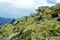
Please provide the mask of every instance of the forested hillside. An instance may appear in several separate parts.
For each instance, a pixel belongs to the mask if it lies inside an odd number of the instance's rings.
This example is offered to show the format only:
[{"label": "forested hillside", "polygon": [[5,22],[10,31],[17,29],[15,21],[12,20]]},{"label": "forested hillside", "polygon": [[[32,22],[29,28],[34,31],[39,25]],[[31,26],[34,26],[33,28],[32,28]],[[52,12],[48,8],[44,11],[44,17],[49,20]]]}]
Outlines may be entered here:
[{"label": "forested hillside", "polygon": [[[25,16],[21,18],[16,20],[14,18],[12,22],[0,25],[0,40],[48,40],[48,38],[53,37],[59,37],[60,35],[60,3],[56,4],[56,5],[51,7],[47,6],[42,6],[37,8],[35,13],[28,15],[30,16]],[[60,40],[60,39],[59,38],[59,40]]]}]

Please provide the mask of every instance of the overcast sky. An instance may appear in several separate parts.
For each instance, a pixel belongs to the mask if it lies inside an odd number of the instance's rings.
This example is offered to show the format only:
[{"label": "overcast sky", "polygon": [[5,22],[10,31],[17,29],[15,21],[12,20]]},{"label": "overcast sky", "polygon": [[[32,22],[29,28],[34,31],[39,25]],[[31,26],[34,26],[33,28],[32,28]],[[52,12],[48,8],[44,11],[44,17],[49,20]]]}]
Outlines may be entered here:
[{"label": "overcast sky", "polygon": [[40,6],[51,6],[55,4],[60,2],[60,0],[0,0],[0,17],[15,18],[18,18],[23,16],[28,15],[32,12],[37,8]]}]

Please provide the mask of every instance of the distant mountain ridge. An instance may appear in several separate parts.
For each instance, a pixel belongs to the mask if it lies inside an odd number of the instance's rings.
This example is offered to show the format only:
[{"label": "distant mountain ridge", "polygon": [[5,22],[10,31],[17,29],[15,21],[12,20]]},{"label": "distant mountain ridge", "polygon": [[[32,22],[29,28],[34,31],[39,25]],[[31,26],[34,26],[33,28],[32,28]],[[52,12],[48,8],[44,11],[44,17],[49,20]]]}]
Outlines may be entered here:
[{"label": "distant mountain ridge", "polygon": [[13,19],[2,17],[0,17],[0,24],[7,23],[7,22],[11,22],[12,20]]}]

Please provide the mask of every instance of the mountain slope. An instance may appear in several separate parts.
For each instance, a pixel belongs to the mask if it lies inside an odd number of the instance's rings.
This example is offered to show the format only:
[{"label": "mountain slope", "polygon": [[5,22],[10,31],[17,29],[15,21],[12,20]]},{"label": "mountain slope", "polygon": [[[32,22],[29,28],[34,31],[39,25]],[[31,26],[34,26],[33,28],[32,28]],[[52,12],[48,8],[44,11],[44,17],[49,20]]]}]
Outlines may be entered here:
[{"label": "mountain slope", "polygon": [[[56,5],[51,7],[45,6],[39,7],[36,11],[36,13],[32,14],[29,15],[31,16],[25,16],[19,19],[16,20],[12,19],[14,20],[9,23],[4,24],[0,25],[0,40],[49,40],[49,38],[54,37],[59,37],[60,35],[60,3],[59,3]],[[53,40],[53,39],[52,38],[52,40]],[[56,39],[55,38],[55,40],[56,40]]]}]

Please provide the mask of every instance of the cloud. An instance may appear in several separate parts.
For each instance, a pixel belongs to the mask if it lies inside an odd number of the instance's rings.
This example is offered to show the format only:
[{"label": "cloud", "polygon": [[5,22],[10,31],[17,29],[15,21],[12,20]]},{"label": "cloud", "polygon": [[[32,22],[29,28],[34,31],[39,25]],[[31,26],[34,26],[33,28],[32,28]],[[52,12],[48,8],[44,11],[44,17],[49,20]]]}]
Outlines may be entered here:
[{"label": "cloud", "polygon": [[[48,0],[0,0],[0,2],[6,2],[11,3],[15,5],[17,6],[15,7],[27,8],[35,8],[39,6],[44,6],[48,5],[49,6],[53,5],[53,4],[49,4],[48,1]],[[50,2],[52,3],[53,1],[53,0],[51,1],[49,1]],[[55,3],[56,0],[54,1]],[[60,0],[58,0],[58,1],[59,1]]]},{"label": "cloud", "polygon": [[28,7],[31,8],[29,7],[35,6],[35,2],[32,0],[0,0],[0,3],[3,2],[11,3],[17,6],[18,7],[26,7],[24,8]]},{"label": "cloud", "polygon": [[57,0],[57,3],[60,3],[60,0]]},{"label": "cloud", "polygon": [[[37,8],[41,6],[51,6],[55,4],[50,4],[46,1],[48,0],[0,0],[0,18],[2,16],[3,17],[16,18],[22,17],[23,16],[28,15],[32,12]],[[59,0],[56,1],[59,2]],[[2,3],[4,4],[1,4]]]},{"label": "cloud", "polygon": [[12,3],[19,7],[24,8],[36,8],[40,6],[50,6],[54,4],[51,4],[47,3],[47,0],[12,0],[11,3]]},{"label": "cloud", "polygon": [[16,5],[22,7],[30,7],[35,6],[35,2],[32,0],[13,0],[12,2]]},{"label": "cloud", "polygon": [[0,17],[13,18],[19,18],[23,16],[29,15],[31,13],[29,12],[33,12],[34,11],[29,9],[19,8],[15,7],[15,5],[8,3],[0,3]]},{"label": "cloud", "polygon": [[48,0],[12,0],[12,3],[19,7],[24,8],[33,8],[31,9],[36,8],[40,6],[51,6],[55,4],[56,3],[52,4],[54,2],[56,2],[56,0],[54,1],[55,0],[49,1],[52,3],[50,5],[48,2]]}]

